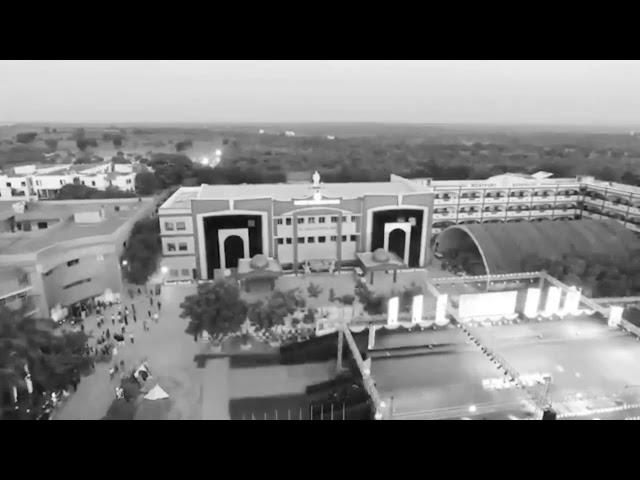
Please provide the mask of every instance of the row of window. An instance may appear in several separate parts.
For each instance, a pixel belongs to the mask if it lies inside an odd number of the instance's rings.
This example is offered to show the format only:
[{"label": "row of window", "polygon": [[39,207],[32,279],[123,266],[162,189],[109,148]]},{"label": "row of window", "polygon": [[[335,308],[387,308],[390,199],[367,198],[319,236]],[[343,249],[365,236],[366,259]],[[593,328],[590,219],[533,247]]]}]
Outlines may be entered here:
[{"label": "row of window", "polygon": [[[315,236],[310,236],[308,237],[298,237],[298,244],[311,244],[316,243],[316,238],[318,243],[326,243],[328,237],[324,236],[313,237]],[[350,241],[353,242],[357,242],[357,235],[341,235],[341,241],[344,242]],[[286,244],[288,245],[292,244],[292,237],[286,237],[282,238],[277,238],[277,244],[280,245]],[[330,242],[337,242],[337,236],[330,236]]]},{"label": "row of window", "polygon": [[172,231],[176,230],[178,231],[182,231],[186,230],[186,223],[184,222],[174,222],[176,223],[170,222],[165,222],[165,230],[168,231]]},{"label": "row of window", "polygon": [[[297,223],[300,224],[330,223],[337,224],[339,217],[337,216],[329,216],[331,217],[321,216],[317,217],[311,216],[301,216],[297,218]],[[292,217],[277,218],[276,221],[277,225],[292,225]],[[356,216],[350,216],[350,223],[356,223]],[[347,216],[342,216],[342,223],[346,223],[349,221]],[[327,222],[327,218],[329,218],[329,222]]]},{"label": "row of window", "polygon": [[91,278],[88,278],[73,282],[63,287],[65,290],[81,284],[90,282],[91,280]]},{"label": "row of window", "polygon": [[[32,229],[32,223],[30,222],[17,222],[16,225],[17,230],[27,231],[31,231]],[[40,229],[47,229],[48,227],[48,222],[37,222],[37,228]]]},{"label": "row of window", "polygon": [[172,277],[175,277],[181,276],[183,277],[192,275],[189,269],[183,269],[177,270],[179,269],[170,269],[168,274]]},{"label": "row of window", "polygon": [[[178,251],[187,251],[188,249],[188,244],[185,242],[181,242],[177,244],[177,247]],[[172,252],[176,251],[176,244],[174,243],[167,243],[167,251]]]}]

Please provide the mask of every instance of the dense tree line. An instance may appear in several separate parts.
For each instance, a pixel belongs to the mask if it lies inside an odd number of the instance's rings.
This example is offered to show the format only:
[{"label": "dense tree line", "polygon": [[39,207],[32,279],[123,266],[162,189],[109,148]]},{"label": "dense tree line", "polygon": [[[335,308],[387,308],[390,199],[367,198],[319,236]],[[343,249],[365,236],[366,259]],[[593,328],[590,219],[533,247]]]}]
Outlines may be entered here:
[{"label": "dense tree line", "polygon": [[137,197],[134,193],[120,190],[116,187],[111,186],[104,190],[100,190],[79,184],[68,184],[61,187],[57,194],[56,199],[60,200],[97,199],[131,198]]}]

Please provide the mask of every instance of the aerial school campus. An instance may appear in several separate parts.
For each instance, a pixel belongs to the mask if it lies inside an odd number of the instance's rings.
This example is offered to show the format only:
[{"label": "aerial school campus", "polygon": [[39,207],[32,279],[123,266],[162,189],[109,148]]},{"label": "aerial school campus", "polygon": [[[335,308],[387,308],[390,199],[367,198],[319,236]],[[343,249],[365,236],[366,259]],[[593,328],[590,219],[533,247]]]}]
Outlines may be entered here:
[{"label": "aerial school campus", "polygon": [[[441,181],[391,176],[388,182],[324,183],[317,171],[296,183],[181,186],[169,196],[111,200],[7,202],[3,213],[6,230],[0,234],[4,305],[23,302],[33,315],[55,318],[80,316],[92,350],[112,359],[107,363],[97,362],[51,414],[52,419],[480,419],[634,419],[640,415],[640,376],[633,367],[640,357],[639,329],[623,316],[623,307],[639,303],[640,297],[595,297],[579,280],[588,274],[605,276],[586,263],[627,264],[639,250],[640,189],[587,177],[555,178],[547,173],[497,175],[482,181]],[[159,221],[162,256],[157,271],[144,286],[126,283],[124,250],[136,222],[150,214]],[[142,382],[125,395],[126,370]],[[107,340],[122,327],[122,337],[115,343]]]}]

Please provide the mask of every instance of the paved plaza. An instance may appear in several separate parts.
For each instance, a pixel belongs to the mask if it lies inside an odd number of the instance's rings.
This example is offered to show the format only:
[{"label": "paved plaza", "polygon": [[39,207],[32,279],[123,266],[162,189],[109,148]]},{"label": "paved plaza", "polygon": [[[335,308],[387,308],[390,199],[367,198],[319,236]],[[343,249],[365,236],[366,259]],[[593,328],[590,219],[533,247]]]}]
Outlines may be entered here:
[{"label": "paved plaza", "polygon": [[[118,352],[110,363],[97,363],[95,372],[81,380],[77,392],[72,393],[62,407],[56,412],[55,419],[84,419],[97,420],[103,418],[114,398],[114,389],[119,383],[119,374],[111,381],[109,377],[109,368],[121,359],[125,360],[125,368],[127,372],[139,365],[142,360],[146,359],[153,376],[151,387],[157,382],[171,397],[171,408],[168,415],[168,419],[198,419],[201,415],[201,378],[202,370],[196,368],[194,357],[204,346],[200,343],[194,342],[193,337],[186,334],[187,320],[179,318],[179,305],[185,296],[195,292],[195,285],[163,285],[160,297],[154,297],[154,308],[150,307],[149,297],[144,294],[140,296],[136,295],[133,302],[126,293],[122,297],[122,306],[135,303],[138,321],[133,322],[130,314],[125,347],[118,347]],[[150,332],[144,332],[142,320],[147,318],[147,311],[156,312],[158,299],[161,303],[158,323],[147,320],[150,328]],[[96,325],[97,319],[94,314],[85,319],[86,332],[96,338],[100,335]],[[111,312],[117,311],[117,307],[113,307],[106,312],[104,329],[109,328],[113,334],[114,327],[111,323]],[[131,344],[128,337],[129,332],[134,334],[135,343]]]}]

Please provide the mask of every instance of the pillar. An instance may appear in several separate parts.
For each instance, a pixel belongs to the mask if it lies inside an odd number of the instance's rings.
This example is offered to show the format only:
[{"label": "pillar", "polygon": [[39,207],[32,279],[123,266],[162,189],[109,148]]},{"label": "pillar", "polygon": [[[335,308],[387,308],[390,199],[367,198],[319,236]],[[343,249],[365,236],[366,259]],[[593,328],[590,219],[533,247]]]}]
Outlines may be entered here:
[{"label": "pillar", "polygon": [[559,311],[560,302],[562,290],[558,287],[550,286],[547,293],[546,306],[545,304],[544,316],[550,317],[551,316],[558,313]]},{"label": "pillar", "polygon": [[337,360],[337,370],[340,372],[342,369],[343,346],[344,342],[344,333],[341,327],[339,330],[338,328],[338,339]]},{"label": "pillar", "polygon": [[369,325],[368,344],[368,349],[370,350],[374,348],[375,346],[375,325]]},{"label": "pillar", "polygon": [[298,222],[298,216],[295,212],[292,219],[293,233],[293,238],[292,243],[293,251],[293,269],[296,277],[298,273],[298,226],[297,228]]},{"label": "pillar", "polygon": [[581,296],[581,291],[575,287],[572,286],[567,292],[562,310],[562,315],[576,315],[579,311],[580,302]]},{"label": "pillar", "polygon": [[437,296],[436,305],[436,317],[435,321],[437,325],[446,325],[448,322],[446,316],[446,312],[448,300],[448,294],[441,294]]},{"label": "pillar", "polygon": [[424,295],[420,294],[413,297],[412,308],[412,323],[419,323],[422,319],[423,313],[424,299]]},{"label": "pillar", "polygon": [[523,314],[528,318],[533,318],[537,317],[540,311],[540,304],[541,290],[538,288],[528,288],[525,303]]},{"label": "pillar", "polygon": [[388,314],[387,325],[394,325],[398,324],[399,302],[399,297],[391,297],[388,302]]},{"label": "pillar", "polygon": [[372,269],[370,277],[370,282],[372,286],[374,282],[374,272]]},{"label": "pillar", "polygon": [[608,325],[610,327],[618,327],[622,319],[623,310],[624,310],[622,306],[611,306],[609,310]]},{"label": "pillar", "polygon": [[342,214],[338,215],[337,228],[337,233],[336,250],[337,254],[336,269],[338,272],[341,270],[342,250]]}]

